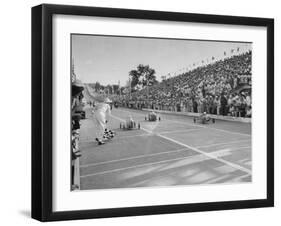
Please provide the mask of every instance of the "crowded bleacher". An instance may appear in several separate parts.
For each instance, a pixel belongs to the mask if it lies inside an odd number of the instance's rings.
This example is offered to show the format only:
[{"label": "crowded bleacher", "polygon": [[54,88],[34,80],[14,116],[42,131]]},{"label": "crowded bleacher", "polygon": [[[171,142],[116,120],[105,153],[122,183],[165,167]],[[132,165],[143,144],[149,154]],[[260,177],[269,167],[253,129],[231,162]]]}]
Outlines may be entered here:
[{"label": "crowded bleacher", "polygon": [[182,112],[193,112],[213,114],[228,115],[238,117],[251,117],[251,100],[252,52],[250,50],[241,54],[232,56],[203,66],[199,66],[192,70],[180,74],[174,77],[163,79],[163,81],[152,86],[146,87],[137,91],[117,96],[115,98],[122,106],[139,109],[144,108]]}]

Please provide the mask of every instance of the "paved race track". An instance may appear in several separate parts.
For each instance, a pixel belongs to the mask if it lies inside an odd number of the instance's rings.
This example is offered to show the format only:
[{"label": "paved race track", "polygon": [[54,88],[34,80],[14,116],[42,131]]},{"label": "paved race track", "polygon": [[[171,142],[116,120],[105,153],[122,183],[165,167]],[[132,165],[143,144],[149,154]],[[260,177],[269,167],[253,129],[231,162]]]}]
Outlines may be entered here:
[{"label": "paved race track", "polygon": [[[95,140],[95,126],[90,114],[91,110],[89,106],[86,106],[86,115],[87,119],[81,121],[80,142],[80,147],[82,154],[80,158],[80,190],[91,189],[124,188],[155,186],[189,185],[202,184],[237,183],[251,182],[251,124],[235,122],[230,122],[217,120],[215,124],[201,125],[203,124],[194,124],[192,117],[184,116],[161,114],[161,122],[148,122],[143,119],[147,113],[143,111],[133,110],[124,108],[112,109],[112,115],[109,120],[108,128],[115,130],[117,134],[113,139],[109,141],[104,145],[98,146]],[[130,114],[136,122],[140,122],[141,126],[141,130],[135,130],[127,131],[119,129],[120,122],[124,121]]]}]

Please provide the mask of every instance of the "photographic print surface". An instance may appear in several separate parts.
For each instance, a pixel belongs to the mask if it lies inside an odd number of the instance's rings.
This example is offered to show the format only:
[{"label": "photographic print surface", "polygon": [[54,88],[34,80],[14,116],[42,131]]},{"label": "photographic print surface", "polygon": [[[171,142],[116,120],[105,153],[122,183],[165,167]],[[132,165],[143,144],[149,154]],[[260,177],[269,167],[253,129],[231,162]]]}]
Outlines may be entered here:
[{"label": "photographic print surface", "polygon": [[166,39],[147,37],[133,37],[71,34],[71,124],[72,128],[71,171],[71,190],[77,190],[173,186],[249,183],[252,181],[251,129],[252,103],[252,43],[208,40]]}]

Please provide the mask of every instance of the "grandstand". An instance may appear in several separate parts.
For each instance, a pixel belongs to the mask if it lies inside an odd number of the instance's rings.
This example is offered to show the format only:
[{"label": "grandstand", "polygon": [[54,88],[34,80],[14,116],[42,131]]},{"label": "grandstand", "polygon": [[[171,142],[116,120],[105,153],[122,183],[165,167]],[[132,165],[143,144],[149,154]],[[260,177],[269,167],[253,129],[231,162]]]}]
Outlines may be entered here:
[{"label": "grandstand", "polygon": [[[131,95],[115,96],[114,99],[117,99],[123,106],[140,109],[145,108],[161,110],[198,112],[207,112],[211,114],[219,114],[224,115],[231,114],[235,116],[243,116],[252,117],[248,110],[251,109],[251,76],[252,70],[251,66],[252,52],[248,52],[218,61],[214,63],[199,67],[193,70],[165,80],[158,84],[132,93]],[[226,99],[227,103],[224,104],[222,99]],[[230,108],[233,104],[234,110]]]}]

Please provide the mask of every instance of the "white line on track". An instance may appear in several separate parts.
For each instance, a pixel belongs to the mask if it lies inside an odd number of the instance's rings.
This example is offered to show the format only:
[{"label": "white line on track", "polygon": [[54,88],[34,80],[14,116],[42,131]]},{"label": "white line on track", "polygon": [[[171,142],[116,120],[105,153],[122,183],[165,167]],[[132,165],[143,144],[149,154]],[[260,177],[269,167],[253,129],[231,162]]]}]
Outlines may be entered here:
[{"label": "white line on track", "polygon": [[[168,131],[157,133],[155,133],[155,135],[160,134],[177,133],[175,132],[186,132],[191,131],[198,130],[200,129],[188,129],[184,130],[180,130],[172,131]],[[141,127],[141,129],[150,134],[154,133],[153,131],[146,129],[143,127]],[[112,117],[123,122],[125,122],[125,120],[116,116],[115,116],[111,114]],[[127,113],[131,113],[128,111],[120,110]],[[141,113],[136,113],[139,114]]]},{"label": "white line on track", "polygon": [[145,133],[147,134],[142,134],[127,136],[122,136],[114,140],[117,140],[131,138],[137,137],[148,136],[152,135],[153,134],[149,134]]},{"label": "white line on track", "polygon": [[[125,120],[119,117],[115,116],[111,114],[110,116],[120,121],[125,122]],[[153,132],[142,127],[141,128],[141,129],[150,134]]]},{"label": "white line on track", "polygon": [[200,129],[185,129],[187,130],[182,130],[168,131],[157,133],[155,134],[166,134],[173,133],[184,132],[195,131]]},{"label": "white line on track", "polygon": [[112,173],[120,171],[132,169],[142,167],[154,165],[170,162],[174,161],[181,160],[185,159],[198,157],[197,155],[195,156],[191,156],[178,158],[166,160],[150,163],[143,164],[139,165],[132,166],[130,167],[120,168],[112,170],[104,171],[91,174],[87,174],[87,175],[80,176],[80,178],[90,177],[103,174]]},{"label": "white line on track", "polygon": [[[197,130],[199,129],[189,129],[185,130],[171,131],[161,132],[161,134],[170,133],[184,131]],[[119,117],[115,116],[111,114],[110,116],[120,121],[125,122],[125,120]],[[146,129],[143,127],[141,127],[141,129],[150,134],[154,133],[153,132],[153,131]],[[156,136],[158,133],[155,133]],[[130,113],[128,112],[127,112],[125,113]],[[124,110],[123,112],[125,112]]]},{"label": "white line on track", "polygon": [[[251,138],[251,134],[240,133],[238,132],[233,132],[226,130],[216,128],[200,125],[198,125],[194,123],[194,124],[181,121],[165,119],[163,120],[168,121],[180,124],[184,124],[192,126],[201,128],[205,128],[214,130],[222,132],[225,132],[231,134],[235,134],[245,136],[250,136]],[[130,113],[131,115],[132,112],[124,110],[120,110],[118,111],[122,111],[128,113]],[[143,115],[143,114],[135,112],[132,113],[139,115]]]},{"label": "white line on track", "polygon": [[96,163],[82,165],[79,167],[84,168],[94,166],[96,166],[112,163],[123,161],[135,159],[141,158],[152,157],[150,156],[155,156],[163,154],[175,153],[176,152],[186,151],[189,149],[185,148],[180,148],[182,149],[172,150],[174,151],[161,152],[150,154],[139,155],[126,158],[124,158],[112,160]]},{"label": "white line on track", "polygon": [[205,184],[214,184],[219,182],[217,181],[219,181],[227,178],[231,175],[228,174],[224,175],[217,177],[217,176],[211,179],[209,179],[203,182]]},{"label": "white line on track", "polygon": [[166,119],[166,121],[169,121],[180,124],[184,124],[197,127],[202,128],[210,129],[215,130],[221,132],[225,132],[231,134],[235,134],[244,136],[248,136],[252,137],[251,136],[250,134],[246,134],[237,132],[233,132],[226,130],[215,128],[206,126],[193,124],[185,122],[178,121],[174,120],[170,120]]},{"label": "white line on track", "polygon": [[214,153],[207,153],[203,151],[202,151],[197,148],[190,146],[178,141],[160,134],[158,136],[162,137],[163,138],[178,144],[188,148],[194,151],[207,156],[212,159],[214,159],[225,164],[234,168],[240,170],[249,174],[253,173],[251,172],[252,171],[239,165],[234,163],[232,163],[226,160],[221,159],[213,154]]},{"label": "white line on track", "polygon": [[[85,168],[94,166],[98,166],[106,164],[114,163],[123,161],[141,158],[143,158],[160,155],[164,154],[168,154],[173,153],[184,151],[188,151],[190,150],[186,148],[182,148],[182,149],[173,150],[173,151],[162,152],[150,154],[133,156],[133,157],[124,158],[112,160],[96,163],[81,165],[80,168]],[[232,150],[226,149],[220,150],[212,152],[212,155],[218,157],[220,157],[227,152],[229,152],[237,149],[231,149]],[[114,172],[118,170],[120,170],[120,171],[128,168],[127,166],[126,168],[114,169]],[[186,157],[184,157],[182,158],[171,159],[173,160],[171,161],[176,160],[188,158]],[[251,147],[247,146],[245,147],[243,147],[239,148],[239,149],[246,149]],[[148,163],[144,165],[152,164],[157,164],[160,162],[152,162],[154,163]],[[135,168],[143,166],[143,165],[136,165]],[[207,156],[209,160],[214,159]],[[188,157],[192,157],[193,156],[188,156]],[[161,164],[163,161],[160,161]],[[206,154],[202,154],[200,155],[204,155]],[[107,172],[107,171],[103,171],[105,172],[103,173]],[[108,171],[109,172],[111,172],[112,171]],[[163,160],[165,161],[167,160]],[[129,168],[131,168],[130,166]]]},{"label": "white line on track", "polygon": [[242,149],[249,149],[252,147],[250,146],[242,146],[244,147],[230,148],[232,149],[228,148],[221,149],[214,151],[208,153],[217,154],[221,153],[230,152],[235,150],[239,150],[238,151]]},{"label": "white line on track", "polygon": [[[158,134],[156,135],[165,139],[173,142],[190,149],[194,151],[207,156],[212,159],[216,159],[216,160],[221,162],[236,169],[240,170],[249,174],[252,174],[251,170],[250,170],[239,165],[234,163],[229,162],[229,161],[218,158],[218,157],[211,153],[207,153],[195,147],[190,146],[176,140],[160,134]],[[112,117],[121,121],[126,121],[116,116],[111,115]],[[143,128],[140,128],[149,133],[151,133],[152,132]]]},{"label": "white line on track", "polygon": [[[225,151],[220,150],[213,153],[213,157],[211,158],[203,153],[204,154],[193,155],[185,157],[176,158],[167,160],[163,160],[161,161],[148,163],[137,165],[127,167],[104,171],[99,172],[90,174],[87,174],[80,177],[83,178],[95,176],[104,174],[113,173],[120,171],[128,170],[148,166],[166,163],[176,161],[188,159],[192,160],[193,159],[198,162],[198,160],[201,161],[205,161],[214,160],[214,155],[220,156],[220,157],[224,156],[225,152]],[[184,150],[186,150],[185,148]],[[234,168],[233,166],[232,168]],[[237,169],[236,167],[235,169]]]},{"label": "white line on track", "polygon": [[202,148],[215,146],[224,145],[232,144],[244,142],[248,141],[252,141],[248,139],[245,140],[241,140],[229,142],[219,143],[212,144],[199,146],[196,146],[196,148]]}]

